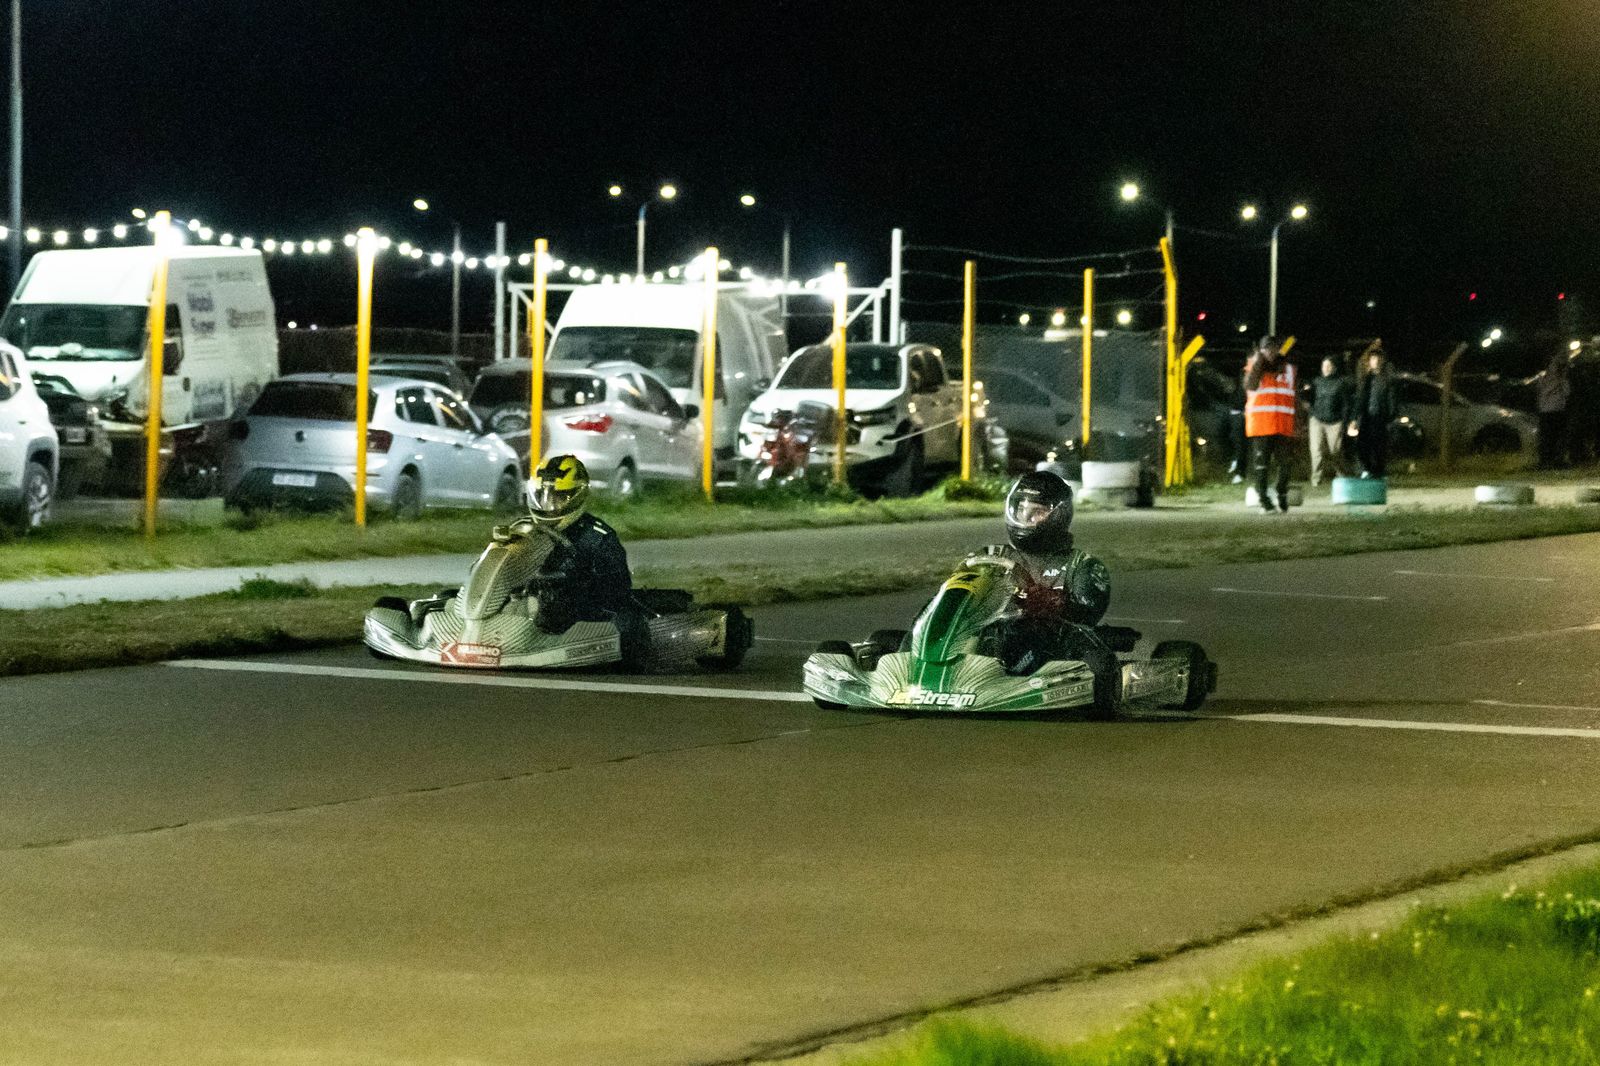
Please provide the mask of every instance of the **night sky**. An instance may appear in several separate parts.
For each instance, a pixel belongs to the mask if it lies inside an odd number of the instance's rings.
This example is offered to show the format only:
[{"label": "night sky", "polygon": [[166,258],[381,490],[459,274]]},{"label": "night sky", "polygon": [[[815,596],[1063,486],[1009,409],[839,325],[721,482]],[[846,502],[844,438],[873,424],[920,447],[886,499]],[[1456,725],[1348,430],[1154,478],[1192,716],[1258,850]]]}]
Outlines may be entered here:
[{"label": "night sky", "polygon": [[[1161,211],[1123,208],[1116,187],[1128,177],[1176,211],[1186,321],[1205,309],[1209,334],[1265,324],[1266,254],[1236,217],[1247,199],[1271,215],[1302,199],[1313,211],[1308,225],[1284,227],[1281,331],[1333,338],[1383,332],[1420,359],[1499,324],[1527,339],[1581,307],[1600,308],[1600,66],[1594,60],[1600,12],[1593,0],[1267,3],[946,5],[810,3],[399,3],[125,0],[117,4],[25,1],[26,217],[41,226],[110,225],[134,205],[168,208],[239,233],[337,237],[361,223],[445,248],[452,216],[465,226],[469,252],[490,249],[494,219],[508,220],[516,247],[548,234],[559,253],[617,271],[632,266],[632,208],[606,198],[611,181],[641,191],[670,178],[684,191],[678,203],[652,207],[650,268],[682,260],[713,240],[735,261],[776,273],[782,213],[793,217],[796,274],[815,275],[842,257],[858,278],[883,276],[890,227],[904,226],[910,241],[1047,257],[1155,244]],[[281,312],[347,322],[344,257],[274,266]],[[379,319],[426,326],[448,322],[448,282],[394,264]],[[1077,280],[982,284],[984,320],[1014,319],[1018,305],[1073,304]],[[489,285],[475,274],[469,287],[469,327],[486,328]],[[959,295],[955,286],[920,277],[908,294],[932,301]],[[920,254],[908,266],[953,273],[959,261]],[[1149,279],[1129,279],[1107,299],[1147,296]],[[912,317],[953,315],[948,304],[912,305]],[[418,194],[435,204],[426,218],[409,207]],[[736,202],[748,190],[762,199],[753,213]]]}]

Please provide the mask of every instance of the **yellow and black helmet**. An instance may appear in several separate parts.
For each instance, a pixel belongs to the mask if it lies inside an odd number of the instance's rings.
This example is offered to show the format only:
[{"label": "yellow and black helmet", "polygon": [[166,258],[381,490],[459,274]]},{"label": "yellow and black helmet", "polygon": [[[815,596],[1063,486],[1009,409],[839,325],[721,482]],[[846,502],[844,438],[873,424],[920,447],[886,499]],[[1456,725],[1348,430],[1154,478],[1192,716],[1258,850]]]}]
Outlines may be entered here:
[{"label": "yellow and black helmet", "polygon": [[583,512],[589,495],[590,479],[585,465],[574,455],[562,454],[549,457],[527,482],[527,498],[533,517],[543,522],[558,522],[575,517]]}]

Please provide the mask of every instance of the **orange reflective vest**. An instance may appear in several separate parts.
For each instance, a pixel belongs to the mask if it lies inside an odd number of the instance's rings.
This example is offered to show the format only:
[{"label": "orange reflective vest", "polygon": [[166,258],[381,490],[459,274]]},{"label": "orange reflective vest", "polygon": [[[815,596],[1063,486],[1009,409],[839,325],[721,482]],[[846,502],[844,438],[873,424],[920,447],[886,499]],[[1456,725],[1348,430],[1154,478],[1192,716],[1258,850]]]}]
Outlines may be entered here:
[{"label": "orange reflective vest", "polygon": [[1245,428],[1247,437],[1294,436],[1296,407],[1295,370],[1292,364],[1283,362],[1278,370],[1263,373],[1256,389],[1248,392],[1245,409]]}]

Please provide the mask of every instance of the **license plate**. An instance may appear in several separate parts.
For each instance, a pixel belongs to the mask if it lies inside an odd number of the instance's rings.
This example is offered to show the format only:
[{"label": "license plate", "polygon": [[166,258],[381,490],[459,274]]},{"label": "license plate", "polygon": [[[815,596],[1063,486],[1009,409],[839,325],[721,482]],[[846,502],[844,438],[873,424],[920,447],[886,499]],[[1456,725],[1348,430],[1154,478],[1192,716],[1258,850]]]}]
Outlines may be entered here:
[{"label": "license plate", "polygon": [[65,443],[74,444],[85,443],[87,440],[87,430],[82,428],[67,428],[62,431],[62,438]]},{"label": "license plate", "polygon": [[314,488],[316,484],[316,475],[307,473],[280,472],[274,474],[272,478],[272,485],[277,486],[303,488]]}]

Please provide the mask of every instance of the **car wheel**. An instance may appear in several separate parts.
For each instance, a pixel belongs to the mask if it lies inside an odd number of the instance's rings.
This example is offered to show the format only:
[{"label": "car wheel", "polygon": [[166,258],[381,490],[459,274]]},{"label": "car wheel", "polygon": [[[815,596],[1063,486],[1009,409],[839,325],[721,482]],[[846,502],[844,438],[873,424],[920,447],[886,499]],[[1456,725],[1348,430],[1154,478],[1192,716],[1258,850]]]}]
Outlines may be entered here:
[{"label": "car wheel", "polygon": [[393,498],[393,513],[395,518],[402,520],[411,520],[420,517],[423,507],[421,482],[415,472],[407,469],[399,475]]},{"label": "car wheel", "polygon": [[493,506],[494,513],[504,515],[509,514],[519,509],[523,499],[523,484],[514,471],[507,469],[501,473],[496,485]]},{"label": "car wheel", "polygon": [[1187,687],[1182,701],[1163,704],[1162,708],[1188,711],[1197,710],[1216,687],[1216,666],[1208,660],[1202,647],[1194,642],[1176,640],[1160,642],[1155,648],[1152,657],[1156,659],[1178,659],[1186,661],[1189,667]]},{"label": "car wheel", "polygon": [[40,463],[31,461],[25,465],[22,481],[22,494],[11,516],[13,524],[25,532],[43,525],[48,520],[54,498],[54,489],[48,469]]},{"label": "car wheel", "polygon": [[641,492],[641,485],[636,469],[631,460],[625,460],[617,469],[611,481],[610,490],[613,497],[619,500],[630,501],[637,499]]},{"label": "car wheel", "polygon": [[911,496],[920,489],[924,475],[924,448],[921,436],[916,436],[902,442],[897,446],[893,466],[883,480],[884,495],[895,497]]}]

